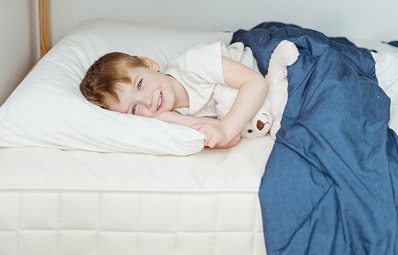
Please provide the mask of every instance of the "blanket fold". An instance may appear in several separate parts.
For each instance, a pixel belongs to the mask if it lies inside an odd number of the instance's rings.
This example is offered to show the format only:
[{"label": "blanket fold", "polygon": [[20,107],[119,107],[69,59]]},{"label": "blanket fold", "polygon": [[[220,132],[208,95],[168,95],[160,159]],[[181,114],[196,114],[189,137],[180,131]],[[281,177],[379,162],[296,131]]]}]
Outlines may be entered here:
[{"label": "blanket fold", "polygon": [[266,166],[259,191],[262,213],[265,240],[268,255],[283,254],[359,254],[398,254],[398,216],[397,212],[398,204],[398,137],[388,126],[390,111],[390,100],[378,85],[375,73],[375,64],[370,51],[357,47],[345,38],[331,38],[319,32],[294,25],[272,22],[261,24],[249,30],[240,30],[234,33],[233,42],[240,41],[251,48],[259,66],[260,71],[266,74],[268,67],[268,62],[273,50],[281,40],[289,40],[294,42],[300,51],[300,56],[296,63],[288,68],[289,92],[288,100],[274,146]]}]

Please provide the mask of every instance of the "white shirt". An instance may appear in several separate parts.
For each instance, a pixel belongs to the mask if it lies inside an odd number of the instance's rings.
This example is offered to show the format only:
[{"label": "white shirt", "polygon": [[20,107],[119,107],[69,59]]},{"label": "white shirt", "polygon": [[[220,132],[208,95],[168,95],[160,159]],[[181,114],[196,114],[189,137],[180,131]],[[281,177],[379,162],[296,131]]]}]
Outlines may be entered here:
[{"label": "white shirt", "polygon": [[211,43],[213,44],[202,45],[189,49],[184,54],[168,63],[164,73],[172,76],[179,81],[188,93],[190,105],[188,108],[180,108],[175,110],[184,115],[194,116],[198,117],[205,116],[209,117],[216,116],[216,102],[212,96],[214,89],[217,84],[225,84],[222,67],[222,56],[228,57],[245,65],[258,72],[257,63],[253,56],[251,49],[246,47],[240,42],[229,45],[227,48],[223,42]]}]

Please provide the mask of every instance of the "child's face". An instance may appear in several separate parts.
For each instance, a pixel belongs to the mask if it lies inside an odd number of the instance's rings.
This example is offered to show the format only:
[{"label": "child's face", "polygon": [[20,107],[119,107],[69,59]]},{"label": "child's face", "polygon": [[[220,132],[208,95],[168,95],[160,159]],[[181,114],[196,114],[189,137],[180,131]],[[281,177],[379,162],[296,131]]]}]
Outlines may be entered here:
[{"label": "child's face", "polygon": [[117,92],[119,99],[119,103],[116,99],[110,98],[107,101],[109,110],[141,116],[149,117],[153,117],[165,111],[172,111],[175,107],[176,97],[173,85],[174,79],[170,79],[171,77],[150,68],[139,67],[129,70],[129,75],[131,79],[132,83],[121,83],[117,84]]}]

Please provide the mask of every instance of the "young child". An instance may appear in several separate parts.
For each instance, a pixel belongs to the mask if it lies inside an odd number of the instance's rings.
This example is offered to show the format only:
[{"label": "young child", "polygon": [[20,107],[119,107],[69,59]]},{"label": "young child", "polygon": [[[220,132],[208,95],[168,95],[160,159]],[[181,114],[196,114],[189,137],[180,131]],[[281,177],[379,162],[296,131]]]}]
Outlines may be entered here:
[{"label": "young child", "polygon": [[[97,60],[88,70],[80,85],[81,92],[91,102],[106,109],[123,113],[155,118],[168,122],[190,127],[206,134],[205,146],[212,148],[225,148],[233,146],[238,143],[240,138],[239,133],[244,126],[254,115],[263,103],[268,91],[268,85],[265,79],[258,71],[256,62],[249,48],[244,48],[242,43],[236,43],[227,47],[221,42],[198,46],[189,50],[183,55],[168,63],[164,72],[160,72],[160,66],[151,58],[134,56],[118,52],[108,53]],[[216,120],[215,101],[211,96],[216,84],[223,84],[238,90],[238,94],[232,107],[223,120]]]}]

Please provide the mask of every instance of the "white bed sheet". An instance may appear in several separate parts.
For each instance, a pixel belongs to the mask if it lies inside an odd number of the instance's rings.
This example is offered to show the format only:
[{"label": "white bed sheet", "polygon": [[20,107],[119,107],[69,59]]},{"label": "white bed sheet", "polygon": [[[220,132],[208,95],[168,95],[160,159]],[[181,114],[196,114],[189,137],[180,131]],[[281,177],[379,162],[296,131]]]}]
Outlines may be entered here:
[{"label": "white bed sheet", "polygon": [[234,148],[223,150],[212,150],[206,149],[200,153],[184,157],[178,156],[160,156],[144,154],[122,153],[98,153],[85,151],[38,148],[16,148],[0,149],[0,160],[1,164],[0,179],[0,190],[14,189],[23,190],[37,189],[42,190],[65,190],[96,191],[100,190],[115,191],[202,192],[235,191],[250,192],[257,191],[267,158],[273,144],[272,138],[267,137],[251,140],[243,140]]}]

